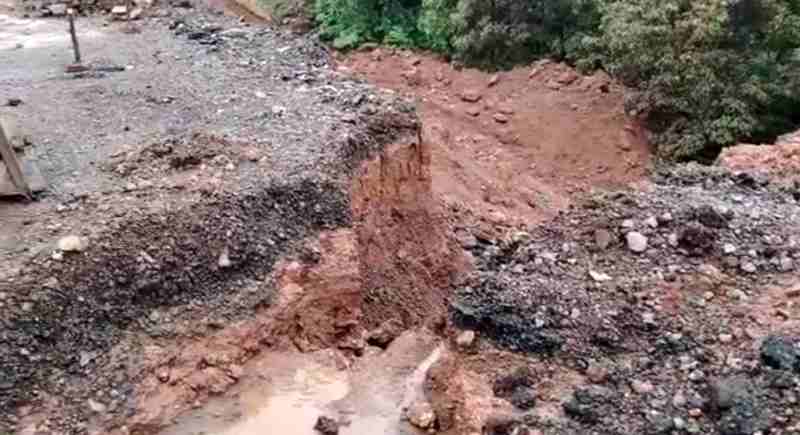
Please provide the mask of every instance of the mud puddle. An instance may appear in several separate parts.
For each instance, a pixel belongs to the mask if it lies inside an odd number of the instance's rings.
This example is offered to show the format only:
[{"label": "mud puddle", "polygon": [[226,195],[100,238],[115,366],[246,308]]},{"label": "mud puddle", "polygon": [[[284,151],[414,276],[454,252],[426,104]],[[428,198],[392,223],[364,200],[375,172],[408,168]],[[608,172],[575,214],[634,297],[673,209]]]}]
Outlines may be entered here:
[{"label": "mud puddle", "polygon": [[237,388],[178,419],[173,426],[161,432],[162,435],[260,435],[265,434],[298,435],[315,435],[314,425],[319,417],[324,415],[336,419],[341,425],[339,433],[343,435],[403,435],[420,433],[403,420],[403,409],[423,396],[423,383],[428,369],[439,357],[441,350],[436,338],[425,332],[409,332],[400,337],[384,352],[373,348],[348,368],[340,369],[343,360],[330,350],[310,354],[290,353],[273,353],[260,358],[247,366]]}]

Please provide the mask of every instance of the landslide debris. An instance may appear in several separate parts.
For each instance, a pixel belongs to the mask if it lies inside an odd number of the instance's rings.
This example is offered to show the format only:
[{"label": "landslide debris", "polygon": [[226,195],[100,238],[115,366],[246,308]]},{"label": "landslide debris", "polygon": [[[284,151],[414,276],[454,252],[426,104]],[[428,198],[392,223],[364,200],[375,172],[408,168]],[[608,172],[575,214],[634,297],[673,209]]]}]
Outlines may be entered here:
[{"label": "landslide debris", "polygon": [[[800,258],[800,206],[790,191],[765,179],[714,168],[691,165],[658,171],[651,184],[635,191],[595,193],[547,223],[494,240],[478,239],[470,249],[478,267],[467,285],[458,290],[450,306],[454,324],[489,338],[498,346],[526,356],[530,362],[584,375],[583,381],[564,387],[569,392],[554,402],[564,413],[562,418],[546,418],[537,412],[541,399],[530,413],[521,412],[529,429],[548,434],[579,433],[714,433],[740,435],[799,427],[795,414],[800,389],[798,362],[800,335],[796,266]],[[496,390],[508,397],[507,376]],[[533,390],[550,381],[534,376]]]}]

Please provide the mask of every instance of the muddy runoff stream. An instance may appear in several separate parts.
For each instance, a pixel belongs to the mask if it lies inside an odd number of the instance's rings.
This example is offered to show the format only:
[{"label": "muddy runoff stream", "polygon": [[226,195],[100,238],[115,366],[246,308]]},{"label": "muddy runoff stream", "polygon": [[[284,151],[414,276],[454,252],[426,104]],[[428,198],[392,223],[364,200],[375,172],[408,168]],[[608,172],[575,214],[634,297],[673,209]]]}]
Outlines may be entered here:
[{"label": "muddy runoff stream", "polygon": [[163,431],[161,435],[197,435],[201,434],[246,435],[274,434],[289,435],[310,435],[318,433],[313,426],[319,417],[324,416],[337,420],[341,425],[339,433],[345,435],[387,434],[392,435],[420,433],[405,420],[403,411],[415,401],[424,399],[423,384],[427,371],[438,359],[442,350],[437,338],[423,330],[406,332],[396,339],[386,351],[368,353],[351,368],[343,370],[337,367],[333,352],[323,351],[311,354],[283,353],[269,354],[255,360],[244,369],[246,373],[237,387],[224,396],[213,399],[204,407],[194,410],[179,418],[174,425]]}]

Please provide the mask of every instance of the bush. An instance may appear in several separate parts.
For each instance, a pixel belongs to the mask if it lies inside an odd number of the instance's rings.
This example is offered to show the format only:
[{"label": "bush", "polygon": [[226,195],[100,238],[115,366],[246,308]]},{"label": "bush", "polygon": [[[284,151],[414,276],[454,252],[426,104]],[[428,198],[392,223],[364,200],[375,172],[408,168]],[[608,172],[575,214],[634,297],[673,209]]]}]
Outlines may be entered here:
[{"label": "bush", "polygon": [[543,57],[570,58],[584,36],[590,35],[598,26],[599,18],[595,0],[533,0],[527,1],[505,0],[460,0],[452,17],[454,32],[454,47],[456,56],[468,64],[486,67],[505,67]]},{"label": "bush", "polygon": [[456,9],[458,0],[423,0],[418,22],[418,28],[422,35],[422,43],[424,47],[440,53],[449,54],[453,53],[453,39],[455,32],[453,25],[453,14]]},{"label": "bush", "polygon": [[797,83],[800,72],[796,51],[800,44],[798,2],[790,9],[790,1],[742,0],[732,3],[719,0],[632,0],[623,2],[609,1],[603,6],[599,37],[590,43],[604,50],[603,65],[615,76],[634,89],[628,99],[628,109],[646,116],[662,155],[676,159],[712,157],[723,147],[741,140],[767,140],[798,123],[800,95],[791,83]]},{"label": "bush", "polygon": [[417,28],[417,17],[421,8],[421,0],[316,0],[314,14],[320,29],[322,37],[333,41],[333,45],[339,49],[345,49],[354,48],[365,42],[372,41],[407,47],[416,47],[421,45],[422,34]]}]

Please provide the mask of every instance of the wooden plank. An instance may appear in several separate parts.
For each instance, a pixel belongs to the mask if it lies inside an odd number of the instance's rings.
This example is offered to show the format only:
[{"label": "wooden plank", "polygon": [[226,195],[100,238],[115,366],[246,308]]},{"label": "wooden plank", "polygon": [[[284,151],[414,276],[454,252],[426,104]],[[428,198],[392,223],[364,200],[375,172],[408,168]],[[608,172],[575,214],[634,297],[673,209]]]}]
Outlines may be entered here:
[{"label": "wooden plank", "polygon": [[32,195],[30,189],[25,181],[21,168],[11,145],[4,132],[2,125],[0,123],[0,154],[13,183],[19,191],[19,193],[29,199],[31,199]]}]

